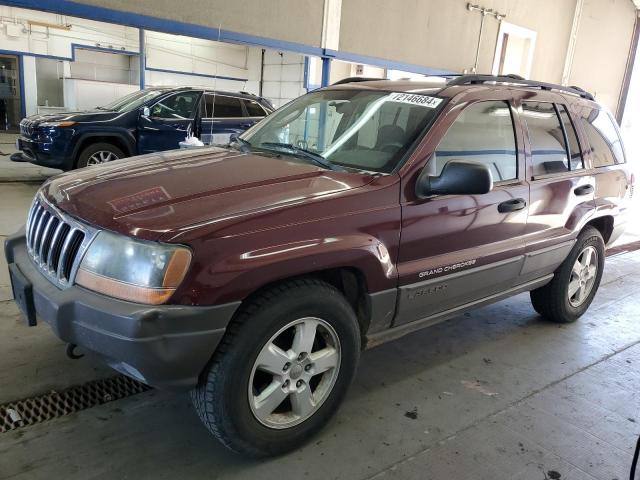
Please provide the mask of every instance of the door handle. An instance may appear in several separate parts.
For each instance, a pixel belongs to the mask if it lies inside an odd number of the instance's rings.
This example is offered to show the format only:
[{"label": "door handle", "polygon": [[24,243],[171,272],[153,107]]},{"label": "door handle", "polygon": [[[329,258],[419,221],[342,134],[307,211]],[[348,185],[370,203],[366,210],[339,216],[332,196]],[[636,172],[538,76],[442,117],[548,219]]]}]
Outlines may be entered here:
[{"label": "door handle", "polygon": [[590,184],[586,184],[588,185],[583,185],[575,188],[574,190],[574,194],[578,196],[585,195],[587,195],[594,192],[594,186]]},{"label": "door handle", "polygon": [[524,209],[526,206],[526,201],[520,197],[515,199],[508,200],[503,202],[498,205],[498,211],[501,213],[505,213],[512,212]]}]

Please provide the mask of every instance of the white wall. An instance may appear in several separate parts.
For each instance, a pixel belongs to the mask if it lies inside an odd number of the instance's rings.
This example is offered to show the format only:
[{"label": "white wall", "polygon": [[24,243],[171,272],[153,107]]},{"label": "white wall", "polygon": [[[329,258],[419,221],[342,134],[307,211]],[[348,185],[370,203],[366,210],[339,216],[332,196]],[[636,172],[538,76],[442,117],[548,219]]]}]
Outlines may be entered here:
[{"label": "white wall", "polygon": [[35,57],[23,57],[23,62],[24,90],[23,94],[25,99],[26,115],[32,115],[37,113],[37,92],[36,69]]},{"label": "white wall", "polygon": [[[138,29],[49,13],[0,5],[0,17],[3,23],[15,23],[23,27],[16,36],[8,36],[6,29],[0,25],[0,49],[63,58],[46,62],[62,61],[60,71],[64,79],[64,105],[56,105],[71,109],[85,108],[113,100],[120,91],[130,91],[138,85],[138,56],[126,54],[139,52],[139,34]],[[145,31],[146,61],[145,84],[149,86],[202,86],[222,90],[258,93],[260,88],[262,48],[224,43],[156,32]],[[304,56],[267,50],[265,54],[264,83],[263,94],[278,106],[304,93]],[[39,99],[44,106],[46,94],[38,96],[34,56],[25,56],[25,71],[30,79],[26,85],[27,114],[36,113]],[[47,79],[38,79],[42,88],[52,91],[60,88],[55,77],[49,76],[51,85],[46,84]],[[71,28],[48,28],[31,25],[29,21],[40,21]],[[80,46],[106,48],[116,50],[116,54],[81,48]],[[94,82],[66,82],[71,79],[96,80],[106,83],[102,88]],[[128,87],[117,90],[116,84]],[[74,63],[68,60],[75,54]]]},{"label": "white wall", "polygon": [[304,56],[290,53],[267,50],[264,57],[263,90],[263,95],[271,100],[276,107],[283,105],[305,93],[304,84]]},{"label": "white wall", "polygon": [[97,106],[104,105],[118,98],[138,90],[140,88],[136,85],[129,85],[118,83],[101,82],[81,79],[65,78],[63,82],[64,102],[67,109],[73,111],[91,109]]}]

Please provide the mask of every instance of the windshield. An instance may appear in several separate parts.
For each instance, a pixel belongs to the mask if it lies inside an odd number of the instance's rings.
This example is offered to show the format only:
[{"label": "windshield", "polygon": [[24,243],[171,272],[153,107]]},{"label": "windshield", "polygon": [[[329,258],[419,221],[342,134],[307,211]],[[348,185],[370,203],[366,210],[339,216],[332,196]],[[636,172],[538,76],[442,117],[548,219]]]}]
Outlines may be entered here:
[{"label": "windshield", "polygon": [[167,90],[157,89],[153,89],[151,90],[140,90],[118,99],[111,103],[104,106],[96,107],[99,109],[120,112],[129,111],[134,109],[165,92]]},{"label": "windshield", "polygon": [[324,90],[308,94],[299,98],[267,117],[240,136],[246,147],[270,150],[276,149],[277,145],[287,146],[320,156],[331,164],[369,171],[387,173],[392,171],[435,115],[443,99],[410,93],[350,90]]}]

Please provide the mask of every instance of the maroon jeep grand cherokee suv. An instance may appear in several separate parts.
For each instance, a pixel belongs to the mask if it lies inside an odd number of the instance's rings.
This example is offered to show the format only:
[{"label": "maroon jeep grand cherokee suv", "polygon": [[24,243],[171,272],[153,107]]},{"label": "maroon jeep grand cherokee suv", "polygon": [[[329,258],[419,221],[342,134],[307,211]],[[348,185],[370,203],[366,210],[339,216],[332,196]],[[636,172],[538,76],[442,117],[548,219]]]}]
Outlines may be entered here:
[{"label": "maroon jeep grand cherokee suv", "polygon": [[627,169],[620,137],[613,119],[583,90],[527,81],[513,77],[462,76],[446,82],[371,81],[345,83],[310,93],[280,109],[239,137],[230,147],[168,152],[62,174],[46,182],[36,196],[24,230],[5,244],[15,297],[30,324],[43,319],[62,340],[101,354],[114,369],[157,388],[190,390],[195,407],[206,427],[231,449],[253,455],[275,454],[297,447],[332,417],[355,374],[361,349],[434,324],[461,312],[529,290],[535,311],[557,322],[573,322],[585,312],[596,293],[603,271],[605,246],[621,235],[633,181]]}]

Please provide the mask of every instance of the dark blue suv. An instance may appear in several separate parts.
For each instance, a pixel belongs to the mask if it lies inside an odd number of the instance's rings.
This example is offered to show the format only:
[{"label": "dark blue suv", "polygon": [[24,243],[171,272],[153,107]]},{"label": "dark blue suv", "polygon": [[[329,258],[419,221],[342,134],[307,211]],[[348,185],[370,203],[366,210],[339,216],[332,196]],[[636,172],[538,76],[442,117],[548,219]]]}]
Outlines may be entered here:
[{"label": "dark blue suv", "polygon": [[213,92],[202,88],[183,87],[179,88],[150,88],[135,92],[108,105],[90,111],[31,116],[21,121],[17,147],[21,152],[24,160],[40,165],[67,170],[141,154],[178,148],[179,144],[190,132],[197,136],[206,144],[228,144],[231,135],[242,132],[273,111],[274,107],[268,100],[248,93]]}]

